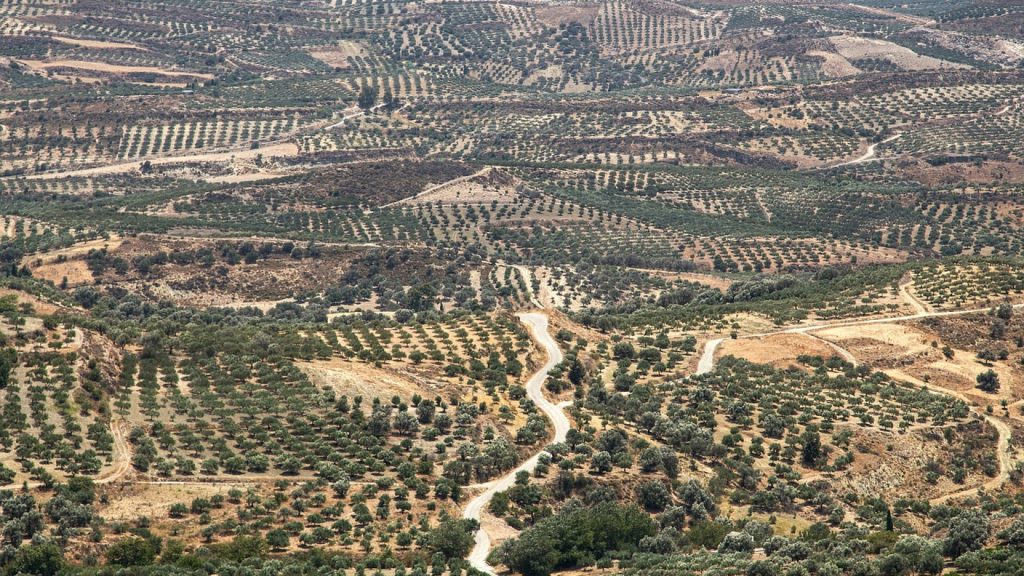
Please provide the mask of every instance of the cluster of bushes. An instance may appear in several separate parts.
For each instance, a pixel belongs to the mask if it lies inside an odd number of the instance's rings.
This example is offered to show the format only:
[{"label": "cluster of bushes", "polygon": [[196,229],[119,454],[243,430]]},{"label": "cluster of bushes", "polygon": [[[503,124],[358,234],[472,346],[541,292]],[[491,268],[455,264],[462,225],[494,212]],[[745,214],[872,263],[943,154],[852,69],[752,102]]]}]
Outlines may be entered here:
[{"label": "cluster of bushes", "polygon": [[604,502],[590,507],[582,506],[567,506],[553,516],[541,521],[494,552],[495,557],[514,571],[525,576],[547,576],[556,570],[591,565],[598,559],[606,557],[609,553],[634,551],[642,539],[656,534],[657,526],[650,516],[636,506],[620,504],[616,502]]},{"label": "cluster of bushes", "polygon": [[241,243],[221,242],[213,247],[203,247],[191,250],[158,251],[154,253],[133,258],[130,262],[124,258],[110,254],[107,248],[89,250],[85,258],[88,267],[94,275],[99,276],[109,269],[113,269],[117,274],[124,274],[133,268],[144,276],[150,274],[155,267],[172,264],[185,266],[195,264],[208,269],[219,261],[229,265],[254,264],[260,260],[268,258],[276,252],[296,259],[315,258],[321,256],[321,249],[317,244],[311,241],[303,248],[288,240],[278,247],[271,243],[257,244],[247,241]]},{"label": "cluster of bushes", "polygon": [[798,275],[758,276],[732,284],[727,291],[696,285],[665,293],[657,299],[637,300],[605,307],[585,309],[573,317],[581,323],[605,331],[677,325],[691,325],[697,322],[716,321],[730,314],[753,313],[767,317],[780,325],[806,319],[811,312],[822,317],[860,316],[887,310],[885,306],[864,301],[863,294],[893,288],[906,270],[906,266],[873,266],[862,268],[826,268],[814,273]]},{"label": "cluster of bushes", "polygon": [[410,310],[414,312],[438,311],[440,303],[451,304],[467,310],[491,310],[497,305],[497,294],[489,288],[479,295],[471,286],[468,269],[475,257],[467,259],[465,254],[456,255],[440,248],[434,253],[406,248],[386,248],[373,250],[353,261],[336,285],[327,289],[324,296],[325,303],[350,305],[369,299],[373,293],[377,295],[377,306],[384,310]]}]

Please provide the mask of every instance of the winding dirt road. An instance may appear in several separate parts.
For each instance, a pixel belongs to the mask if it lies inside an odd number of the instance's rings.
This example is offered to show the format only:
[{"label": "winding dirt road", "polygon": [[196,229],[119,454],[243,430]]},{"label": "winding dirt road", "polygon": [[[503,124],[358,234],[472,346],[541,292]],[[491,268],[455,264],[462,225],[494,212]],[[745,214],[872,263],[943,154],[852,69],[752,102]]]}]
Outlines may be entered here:
[{"label": "winding dirt road", "polygon": [[967,404],[975,414],[985,419],[998,433],[997,455],[1000,469],[996,477],[981,485],[948,494],[933,499],[929,502],[934,505],[944,503],[950,500],[968,497],[976,495],[980,489],[991,490],[997,489],[1008,481],[1013,464],[1010,454],[1010,442],[1012,431],[1006,423],[976,408],[975,404],[966,396],[956,391],[946,389],[931,383],[920,380],[899,369],[885,371],[891,376],[923,387],[934,392],[961,400]]},{"label": "winding dirt road", "polygon": [[[816,338],[810,332],[835,328],[877,324],[895,323],[933,317],[945,317],[984,313],[989,311],[992,307],[939,311],[928,311],[914,298],[908,294],[913,302],[919,303],[914,307],[920,311],[914,314],[889,317],[875,317],[863,319],[845,320],[824,323],[801,325],[766,332],[743,335],[737,338],[742,339],[755,339],[784,334],[803,334]],[[717,338],[706,342],[695,373],[698,375],[710,372],[714,367],[714,355],[724,338]],[[846,358],[853,358],[849,352],[841,350],[836,344],[828,343]],[[1024,308],[1024,304],[1014,304],[1013,309],[1019,309]],[[901,286],[902,292],[906,286]]]},{"label": "winding dirt road", "polygon": [[[526,387],[528,396],[550,421],[554,428],[553,443],[563,442],[570,427],[570,423],[561,406],[551,402],[543,395],[543,385],[551,369],[562,360],[563,356],[557,344],[548,331],[548,317],[543,313],[535,312],[518,314],[519,319],[530,329],[532,335],[544,349],[547,355],[547,361],[529,380]],[[486,484],[486,490],[471,500],[464,508],[462,518],[480,521],[484,510],[497,493],[509,489],[514,483],[516,474],[521,471],[532,472],[536,467],[542,454],[547,451],[541,450],[519,466],[497,480]],[[475,544],[467,559],[474,568],[484,573],[492,575],[496,574],[493,568],[486,561],[491,549],[491,538],[482,525],[475,535]]]}]

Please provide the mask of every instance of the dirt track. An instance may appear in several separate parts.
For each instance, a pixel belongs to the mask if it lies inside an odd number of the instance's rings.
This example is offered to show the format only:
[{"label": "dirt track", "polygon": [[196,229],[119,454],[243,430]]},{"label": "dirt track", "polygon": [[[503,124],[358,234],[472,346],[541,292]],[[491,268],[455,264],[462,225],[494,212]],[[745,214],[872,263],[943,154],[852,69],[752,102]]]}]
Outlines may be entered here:
[{"label": "dirt track", "polygon": [[148,160],[152,166],[175,164],[205,162],[221,162],[236,159],[253,158],[260,156],[267,158],[296,156],[299,152],[298,146],[293,143],[283,143],[260,148],[189,155],[157,157],[127,162],[122,162],[89,168],[57,172],[49,172],[31,175],[25,178],[31,180],[43,180],[130,173],[138,171],[144,162]]},{"label": "dirt track", "polygon": [[488,174],[492,168],[491,166],[486,166],[475,173],[460,177],[438,184],[431,186],[416,194],[385,205],[380,207],[381,209],[390,208],[395,206],[413,202],[430,194],[451,186],[466,182],[478,177],[482,177]]},{"label": "dirt track", "polygon": [[863,155],[854,160],[826,167],[829,168],[833,168],[860,164],[868,162],[876,159],[876,149],[879,145],[891,142],[899,138],[902,134],[896,134],[884,140],[871,144]]},{"label": "dirt track", "polygon": [[110,429],[114,439],[113,456],[114,467],[112,471],[106,475],[93,481],[98,484],[106,484],[115,482],[124,478],[132,470],[131,461],[131,450],[129,444],[125,438],[122,424],[119,420],[113,419],[110,425]]},{"label": "dirt track", "polygon": [[[547,417],[554,427],[553,443],[563,442],[571,425],[562,407],[547,400],[543,393],[543,385],[551,369],[562,360],[563,355],[548,330],[548,316],[541,312],[519,314],[520,320],[527,325],[532,335],[545,350],[547,355],[547,361],[529,380],[526,387],[528,396]],[[521,471],[532,472],[536,467],[542,454],[547,453],[542,449],[522,464],[495,481],[485,484],[486,490],[471,500],[463,510],[462,518],[480,521],[483,511],[497,493],[508,489],[514,484],[516,474]],[[467,559],[474,568],[487,574],[497,574],[487,561],[491,548],[491,537],[482,526],[475,534],[475,544]]]},{"label": "dirt track", "polygon": [[[1013,464],[1010,454],[1010,441],[1012,432],[1008,425],[991,415],[985,413],[972,407],[972,411],[984,419],[997,430],[999,438],[997,448],[997,453],[999,464],[999,473],[996,477],[980,486],[970,488],[935,498],[930,501],[933,505],[945,503],[950,500],[974,496],[983,488],[988,491],[997,489],[1008,480]],[[916,384],[932,391],[962,400],[969,406],[973,406],[971,401],[962,394],[918,379],[900,370],[890,370],[886,372],[891,376]]]},{"label": "dirt track", "polygon": [[172,77],[196,78],[206,80],[214,80],[214,75],[205,73],[177,71],[145,66],[128,66],[111,64],[103,62],[97,62],[77,60],[58,60],[50,61],[24,60],[20,62],[35,70],[54,68],[68,68],[98,72],[125,74],[132,73],[155,74]]}]

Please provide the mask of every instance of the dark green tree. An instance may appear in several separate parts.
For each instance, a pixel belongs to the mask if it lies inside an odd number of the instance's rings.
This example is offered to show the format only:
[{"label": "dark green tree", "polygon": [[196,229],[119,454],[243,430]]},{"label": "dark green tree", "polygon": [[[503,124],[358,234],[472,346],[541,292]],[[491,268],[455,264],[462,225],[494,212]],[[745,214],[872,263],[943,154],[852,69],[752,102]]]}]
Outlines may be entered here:
[{"label": "dark green tree", "polygon": [[980,374],[976,377],[977,387],[983,391],[989,393],[999,392],[1000,384],[998,375],[994,370],[990,369]]},{"label": "dark green tree", "polygon": [[357,103],[360,108],[364,110],[368,110],[374,106],[378,96],[376,88],[367,84],[362,87],[358,97]]},{"label": "dark green tree", "polygon": [[143,566],[151,564],[155,558],[156,552],[152,544],[149,540],[133,536],[115,542],[107,551],[106,555],[108,563],[120,566]]},{"label": "dark green tree", "polygon": [[473,520],[459,519],[445,519],[429,533],[428,540],[429,547],[433,552],[442,554],[446,559],[463,558],[468,554],[474,543],[474,534],[478,527],[477,522]]}]

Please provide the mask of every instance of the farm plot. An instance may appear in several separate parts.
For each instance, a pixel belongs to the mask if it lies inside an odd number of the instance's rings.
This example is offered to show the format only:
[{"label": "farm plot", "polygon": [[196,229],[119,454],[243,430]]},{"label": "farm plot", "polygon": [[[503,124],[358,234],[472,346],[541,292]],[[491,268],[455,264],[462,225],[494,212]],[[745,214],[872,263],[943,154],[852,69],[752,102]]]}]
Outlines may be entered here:
[{"label": "farm plot", "polygon": [[885,146],[895,154],[933,155],[939,154],[972,155],[997,154],[1019,157],[1019,149],[1017,145],[1024,134],[1024,109],[1018,106],[1004,114],[972,118],[962,122],[923,127]]},{"label": "farm plot", "polygon": [[[802,357],[806,370],[784,370],[727,357],[720,360],[716,370],[708,375],[654,382],[643,388],[643,409],[633,409],[630,402],[605,401],[601,408],[626,419],[632,426],[697,461],[705,461],[711,444],[720,443],[760,473],[747,472],[751,499],[740,501],[760,512],[772,512],[780,503],[769,494],[754,488],[766,480],[792,481],[806,475],[829,474],[840,492],[847,489],[863,496],[896,493],[911,487],[933,496],[956,491],[959,484],[974,485],[997,473],[994,436],[984,423],[972,417],[966,403],[889,377],[882,373],[855,369],[840,360]],[[908,439],[906,449],[896,456],[874,448],[899,435]],[[930,472],[900,462],[907,457],[937,459]],[[816,438],[823,450],[809,455],[800,450],[808,438]],[[949,430],[948,436],[937,441],[927,434],[924,428]]]},{"label": "farm plot", "polygon": [[1016,260],[988,262],[984,261],[973,262],[969,260],[962,262],[953,262],[924,266],[914,271],[913,290],[914,294],[935,308],[963,308],[1006,299],[1017,301],[1024,295],[1024,271]]},{"label": "farm plot", "polygon": [[[310,481],[302,495],[301,526],[293,532],[291,515],[254,512],[246,518],[260,534],[283,528],[305,545],[338,549],[362,545],[363,534],[372,533],[371,549],[394,542],[409,546],[397,533],[413,528],[411,514],[432,516],[440,510],[424,505],[429,498],[445,510],[466,484],[486,481],[518,461],[517,445],[531,445],[544,435],[544,424],[532,414],[532,404],[517,402],[523,390],[515,384],[532,351],[531,341],[513,317],[449,316],[439,322],[400,324],[338,321],[309,330],[269,331],[268,337],[299,356],[295,362],[273,355],[253,364],[242,340],[230,345],[212,324],[190,335],[200,340],[213,339],[223,344],[214,356],[204,355],[182,340],[174,353],[125,355],[113,408],[118,416],[132,423],[130,436],[135,472],[154,479],[204,481],[212,478],[252,485]],[[232,502],[196,500],[171,506],[164,518],[186,530],[209,524],[207,539],[228,535],[219,510]],[[354,373],[376,384],[369,387],[342,375]]]},{"label": "farm plot", "polygon": [[118,159],[127,160],[163,154],[235,147],[242,145],[256,145],[267,140],[277,140],[298,130],[307,120],[295,116],[282,118],[194,121],[186,123],[155,125],[132,125],[123,128],[117,155]]},{"label": "farm plot", "polygon": [[685,10],[645,13],[639,3],[613,1],[601,4],[594,21],[589,24],[590,34],[603,51],[611,53],[662,50],[710,41],[719,38],[725,26],[725,19],[715,16],[704,18],[689,10]]}]

